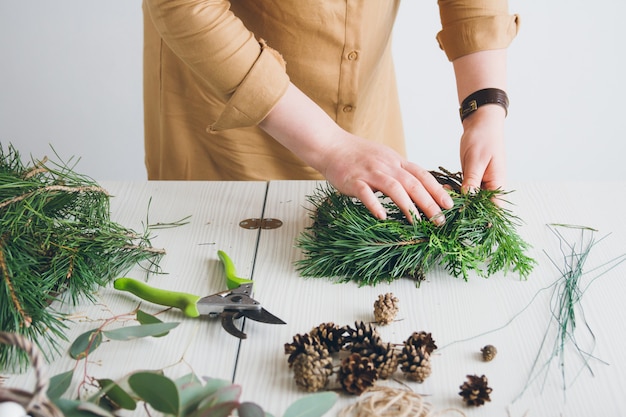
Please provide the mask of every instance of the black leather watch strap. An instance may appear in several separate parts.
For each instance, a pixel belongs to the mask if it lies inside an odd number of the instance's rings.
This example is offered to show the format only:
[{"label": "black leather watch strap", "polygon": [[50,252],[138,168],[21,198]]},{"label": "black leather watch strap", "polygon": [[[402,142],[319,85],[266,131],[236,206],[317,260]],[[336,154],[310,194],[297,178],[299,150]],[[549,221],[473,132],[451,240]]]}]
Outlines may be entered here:
[{"label": "black leather watch strap", "polygon": [[505,114],[508,114],[509,99],[505,91],[495,88],[485,88],[487,89],[482,89],[475,92],[470,95],[463,101],[459,110],[461,121],[462,121],[483,105],[488,104],[497,104],[501,106],[505,109]]}]

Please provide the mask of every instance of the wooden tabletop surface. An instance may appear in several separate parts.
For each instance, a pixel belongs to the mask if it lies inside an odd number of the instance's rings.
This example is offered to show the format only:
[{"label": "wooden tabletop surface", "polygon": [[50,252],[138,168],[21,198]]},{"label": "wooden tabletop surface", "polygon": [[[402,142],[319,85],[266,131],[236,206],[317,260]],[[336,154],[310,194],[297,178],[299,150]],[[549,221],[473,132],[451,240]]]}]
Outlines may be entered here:
[{"label": "wooden tabletop surface", "polygon": [[[156,287],[202,295],[225,291],[224,273],[216,252],[223,249],[234,261],[239,276],[255,279],[255,297],[270,312],[286,321],[287,325],[270,325],[247,320],[242,324],[248,339],[240,340],[224,332],[218,320],[209,318],[189,319],[175,309],[158,315],[162,320],[181,322],[167,337],[142,339],[129,342],[110,341],[79,364],[63,352],[47,369],[50,376],[75,368],[74,394],[83,375],[116,380],[137,369],[160,369],[173,378],[193,371],[196,375],[229,380],[242,386],[242,399],[256,402],[275,416],[281,416],[290,404],[307,394],[296,387],[283,347],[294,336],[327,321],[342,325],[373,321],[373,304],[380,294],[393,292],[400,300],[400,311],[395,322],[377,328],[385,341],[401,343],[415,331],[429,331],[439,347],[432,356],[432,375],[422,384],[406,381],[400,372],[384,385],[407,387],[420,394],[437,410],[456,409],[468,416],[618,416],[626,414],[626,319],[626,261],[609,270],[604,266],[626,254],[625,183],[511,183],[510,208],[523,222],[517,230],[532,247],[528,253],[538,263],[526,281],[513,274],[497,274],[486,279],[473,276],[466,282],[436,268],[419,287],[407,278],[371,287],[300,276],[293,265],[303,255],[293,242],[310,223],[307,198],[319,184],[312,181],[275,181],[267,182],[101,182],[112,193],[111,207],[113,219],[127,227],[142,231],[147,223],[171,223],[191,215],[188,225],[153,230],[152,244],[167,251],[161,262],[162,274],[150,276],[149,283]],[[558,328],[551,314],[554,283],[559,280],[563,257],[559,241],[548,224],[556,223],[594,227],[597,243],[590,252],[580,286],[585,289],[577,307],[577,328],[573,340],[566,340],[563,361],[553,350]],[[96,293],[96,303],[86,301],[75,307],[54,306],[72,314],[67,333],[68,341],[114,316],[130,312],[140,304],[138,298],[106,286]],[[464,406],[457,392],[468,374],[486,375],[492,388],[491,401],[479,409]],[[277,218],[284,224],[276,229],[243,229],[238,223],[250,218]],[[5,384],[27,389],[35,384],[33,374],[10,376]],[[489,343],[497,347],[498,355],[491,363],[480,360],[480,348]],[[342,395],[328,416],[357,401],[358,397]],[[164,308],[142,302],[143,311],[157,313]],[[589,355],[586,365],[574,348],[574,341]],[[143,280],[146,273],[137,267],[126,275]],[[564,232],[575,242],[581,235],[569,229]],[[127,323],[114,320],[111,329]],[[130,415],[145,415],[141,409]],[[568,381],[563,388],[563,373]]]}]

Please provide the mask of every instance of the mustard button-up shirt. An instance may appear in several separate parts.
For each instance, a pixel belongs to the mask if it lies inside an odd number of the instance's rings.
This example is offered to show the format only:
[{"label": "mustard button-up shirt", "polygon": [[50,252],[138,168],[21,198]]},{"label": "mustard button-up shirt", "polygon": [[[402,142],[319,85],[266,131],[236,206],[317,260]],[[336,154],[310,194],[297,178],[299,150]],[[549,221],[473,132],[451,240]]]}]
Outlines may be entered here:
[{"label": "mustard button-up shirt", "polygon": [[[385,144],[404,154],[404,138],[391,50],[392,29],[400,0],[182,0],[144,0],[144,98],[146,163],[149,179],[263,180],[278,179],[321,179],[321,175],[257,127],[285,92],[290,80],[310,97],[343,128],[365,138]],[[439,0],[442,29],[437,35],[438,42],[450,60],[476,51],[506,48],[518,31],[518,17],[509,14],[507,0]]]}]

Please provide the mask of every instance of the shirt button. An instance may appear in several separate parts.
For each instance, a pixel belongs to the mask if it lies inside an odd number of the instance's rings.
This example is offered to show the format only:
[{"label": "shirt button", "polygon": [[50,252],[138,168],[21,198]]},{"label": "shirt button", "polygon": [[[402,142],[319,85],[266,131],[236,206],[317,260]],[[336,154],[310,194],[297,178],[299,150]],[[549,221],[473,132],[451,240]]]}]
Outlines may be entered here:
[{"label": "shirt button", "polygon": [[344,113],[349,113],[353,111],[353,106],[351,105],[345,105],[342,110],[343,110]]},{"label": "shirt button", "polygon": [[356,60],[358,57],[358,52],[356,51],[351,51],[347,56],[348,60]]}]

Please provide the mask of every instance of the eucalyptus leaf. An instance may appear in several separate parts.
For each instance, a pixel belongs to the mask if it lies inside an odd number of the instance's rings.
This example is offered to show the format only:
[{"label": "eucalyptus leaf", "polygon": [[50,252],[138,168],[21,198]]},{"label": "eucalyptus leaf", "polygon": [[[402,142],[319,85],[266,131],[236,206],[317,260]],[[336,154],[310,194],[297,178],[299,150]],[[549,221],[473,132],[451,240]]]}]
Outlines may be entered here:
[{"label": "eucalyptus leaf", "polygon": [[202,385],[202,384],[199,378],[193,373],[189,373],[187,374],[182,376],[178,378],[174,381],[180,390],[185,389],[190,386]]},{"label": "eucalyptus leaf", "polygon": [[264,411],[258,404],[250,402],[245,402],[240,404],[237,410],[239,417],[267,417]]},{"label": "eucalyptus leaf", "polygon": [[139,309],[136,314],[137,321],[142,324],[147,324],[162,323],[162,320],[161,320],[155,316],[145,312],[144,311]]},{"label": "eucalyptus leaf", "polygon": [[77,406],[77,410],[81,411],[85,411],[90,413],[93,415],[101,417],[115,417],[115,415],[109,411],[100,407],[95,404],[86,402],[82,402]]},{"label": "eucalyptus leaf", "polygon": [[70,347],[69,353],[72,358],[78,360],[85,358],[88,354],[92,352],[99,347],[101,343],[103,338],[102,333],[99,329],[93,329],[82,334],[74,341]]},{"label": "eucalyptus leaf", "polygon": [[50,378],[49,387],[47,393],[48,398],[53,399],[61,398],[61,397],[70,387],[73,376],[73,370],[72,370],[56,375]]},{"label": "eucalyptus leaf", "polygon": [[289,406],[285,412],[284,417],[318,417],[322,416],[333,407],[336,402],[338,395],[333,392],[327,391],[306,396],[296,401]]},{"label": "eucalyptus leaf", "polygon": [[171,323],[157,323],[134,326],[130,326],[108,331],[103,331],[105,336],[113,340],[119,340],[124,341],[153,336],[159,336],[178,326],[179,322],[175,322]]},{"label": "eucalyptus leaf", "polygon": [[184,414],[186,414],[198,408],[203,401],[215,393],[221,388],[222,388],[231,384],[227,380],[211,379],[204,385],[196,378],[194,374],[190,374],[176,380],[175,382],[179,389],[181,408]]},{"label": "eucalyptus leaf", "polygon": [[197,409],[198,409],[199,405],[209,394],[206,393],[205,388],[201,385],[195,385],[193,386],[188,386],[180,391],[180,404],[183,415],[187,415]]},{"label": "eucalyptus leaf", "polygon": [[217,378],[203,377],[203,379],[205,382],[205,386],[208,387],[213,387],[214,391],[216,391],[221,388],[232,384],[227,380]]},{"label": "eucalyptus leaf", "polygon": [[[143,325],[150,324],[164,323],[160,319],[153,315],[147,313],[141,310],[138,310],[136,315],[137,321]],[[165,332],[162,334],[155,335],[152,337],[162,337],[168,334],[170,332]]]},{"label": "eucalyptus leaf", "polygon": [[82,402],[76,400],[72,400],[59,398],[52,401],[63,414],[64,417],[116,417],[111,412],[99,407],[95,404]]},{"label": "eucalyptus leaf", "polygon": [[136,401],[122,388],[117,384],[113,381],[109,379],[98,379],[98,383],[102,389],[102,394],[111,402],[116,406],[123,409],[131,410],[135,410],[137,405]]},{"label": "eucalyptus leaf", "polygon": [[239,404],[237,401],[230,401],[226,402],[221,402],[211,407],[204,409],[197,413],[192,415],[195,417],[229,417]]},{"label": "eucalyptus leaf", "polygon": [[179,391],[175,383],[170,379],[158,373],[152,372],[138,372],[129,376],[128,383],[133,391],[146,402],[152,406],[155,410],[174,415],[178,415],[180,410],[180,400]]},{"label": "eucalyptus leaf", "polygon": [[203,409],[220,403],[233,401],[237,402],[241,394],[242,390],[241,386],[232,384],[222,387],[208,397],[206,399],[201,406]]}]

